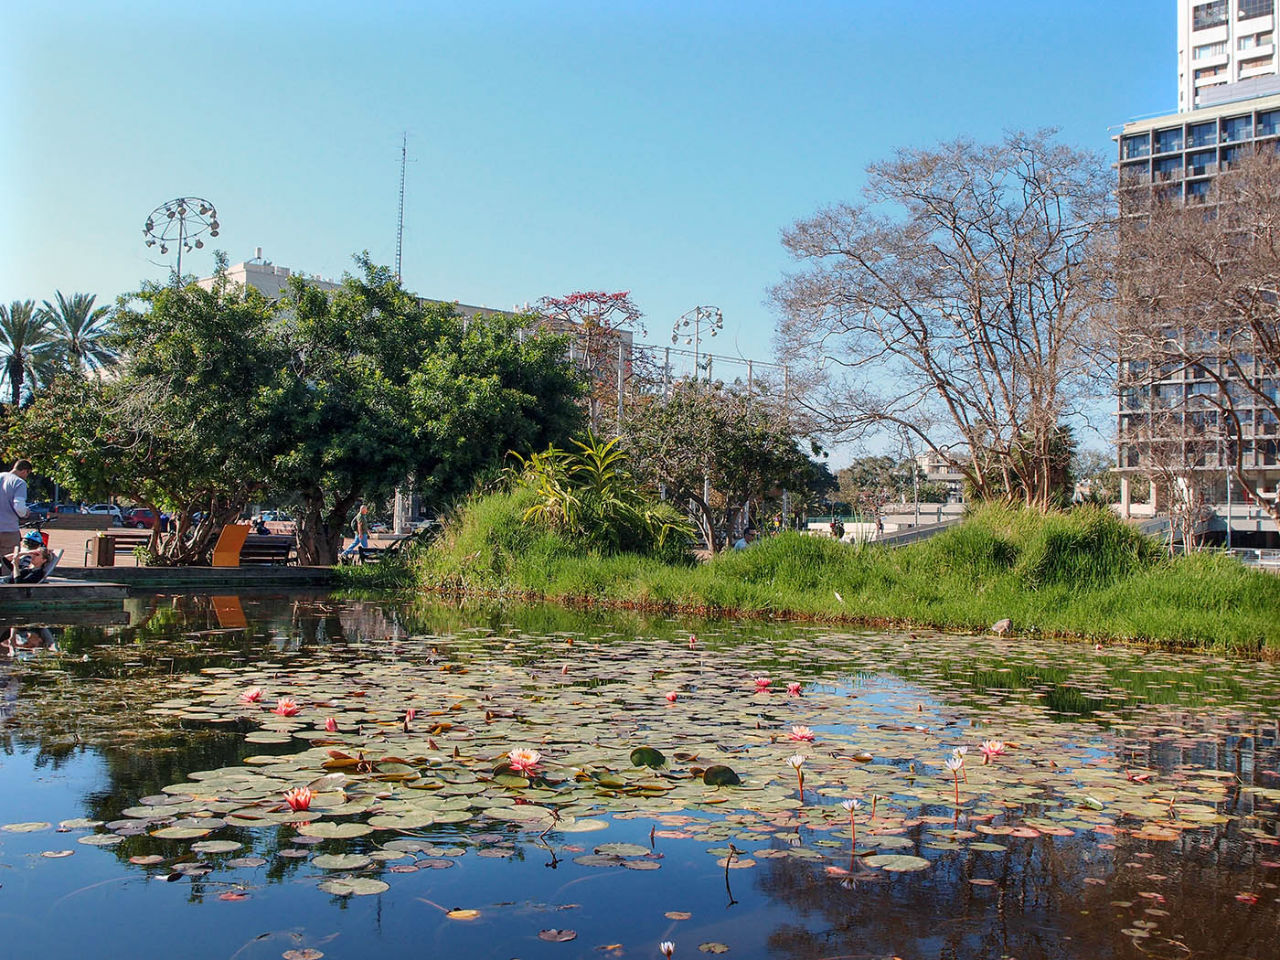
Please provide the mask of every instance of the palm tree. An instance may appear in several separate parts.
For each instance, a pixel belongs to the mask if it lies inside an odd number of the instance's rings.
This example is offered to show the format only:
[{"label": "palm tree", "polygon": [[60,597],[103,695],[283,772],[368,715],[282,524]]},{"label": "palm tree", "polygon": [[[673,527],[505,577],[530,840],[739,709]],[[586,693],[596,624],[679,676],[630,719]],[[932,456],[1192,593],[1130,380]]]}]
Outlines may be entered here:
[{"label": "palm tree", "polygon": [[48,329],[48,319],[41,311],[37,311],[33,300],[14,301],[7,307],[0,303],[0,362],[3,366],[3,374],[10,386],[12,404],[16,407],[20,403],[24,381],[35,383],[38,371],[46,367],[52,356],[54,345]]},{"label": "palm tree", "polygon": [[69,300],[58,290],[55,295],[56,305],[44,300],[42,312],[49,322],[51,336],[66,359],[80,372],[92,371],[113,365],[118,360],[117,355],[107,344],[107,339],[112,332],[109,307],[94,307],[96,296],[77,292]]}]

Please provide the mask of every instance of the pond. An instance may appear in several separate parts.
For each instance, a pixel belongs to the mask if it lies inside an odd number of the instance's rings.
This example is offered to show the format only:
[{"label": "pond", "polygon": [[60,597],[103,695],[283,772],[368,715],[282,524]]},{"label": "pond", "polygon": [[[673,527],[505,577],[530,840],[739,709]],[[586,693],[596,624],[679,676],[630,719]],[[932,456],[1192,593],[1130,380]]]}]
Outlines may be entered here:
[{"label": "pond", "polygon": [[17,957],[369,958],[395,956],[502,958],[661,957],[664,942],[680,957],[725,953],[731,958],[1280,958],[1280,671],[1275,664],[1107,647],[926,634],[851,632],[804,624],[678,621],[540,607],[455,607],[309,595],[136,596],[114,622],[6,623],[0,659],[0,942]]}]

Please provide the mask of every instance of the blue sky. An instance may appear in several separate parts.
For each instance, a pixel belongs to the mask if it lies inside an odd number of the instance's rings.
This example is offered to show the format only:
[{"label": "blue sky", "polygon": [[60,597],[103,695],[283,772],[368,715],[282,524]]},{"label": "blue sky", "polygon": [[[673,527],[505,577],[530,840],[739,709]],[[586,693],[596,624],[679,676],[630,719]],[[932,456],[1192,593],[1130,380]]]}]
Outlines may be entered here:
[{"label": "blue sky", "polygon": [[[0,67],[0,117],[7,148],[0,152],[0,300],[52,298],[54,290],[95,292],[107,299],[168,272],[142,244],[142,225],[151,209],[174,196],[198,195],[217,203],[223,229],[216,243],[234,262],[252,257],[255,245],[277,264],[337,278],[362,248],[384,263],[393,261],[401,131],[410,133],[403,271],[407,287],[423,295],[503,307],[577,289],[629,289],[646,316],[649,342],[666,342],[675,317],[699,303],[719,305],[727,323],[714,351],[768,358],[774,322],[764,296],[788,265],[778,232],[825,203],[856,197],[865,165],[901,147],[965,136],[992,140],[1008,129],[1054,126],[1074,145],[1111,153],[1110,127],[1134,116],[1173,111],[1176,100],[1175,0],[956,0],[805,2],[326,3],[137,1],[125,3],[4,4],[0,29],[8,41]],[[183,263],[189,271],[209,272],[209,249]]]}]

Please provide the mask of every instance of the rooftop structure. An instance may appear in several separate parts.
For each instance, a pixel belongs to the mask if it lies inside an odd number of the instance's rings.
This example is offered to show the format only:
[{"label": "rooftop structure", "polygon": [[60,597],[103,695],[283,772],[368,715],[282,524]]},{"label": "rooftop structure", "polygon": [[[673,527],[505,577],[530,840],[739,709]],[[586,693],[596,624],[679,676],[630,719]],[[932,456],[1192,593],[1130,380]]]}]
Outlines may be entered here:
[{"label": "rooftop structure", "polygon": [[1178,110],[1183,111],[1261,96],[1280,93],[1280,72],[1275,43],[1275,31],[1278,0],[1178,0]]}]

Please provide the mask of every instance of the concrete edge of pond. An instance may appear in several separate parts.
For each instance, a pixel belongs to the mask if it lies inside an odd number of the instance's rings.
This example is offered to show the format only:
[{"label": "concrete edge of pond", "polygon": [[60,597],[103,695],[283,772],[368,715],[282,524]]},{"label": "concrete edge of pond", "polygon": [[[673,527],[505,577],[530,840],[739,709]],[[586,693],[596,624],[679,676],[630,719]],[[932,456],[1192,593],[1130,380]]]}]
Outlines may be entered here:
[{"label": "concrete edge of pond", "polygon": [[84,581],[107,581],[132,589],[217,588],[293,587],[297,588],[328,587],[333,585],[333,568],[317,566],[263,566],[225,567],[149,567],[73,568],[59,571],[69,580]]}]

